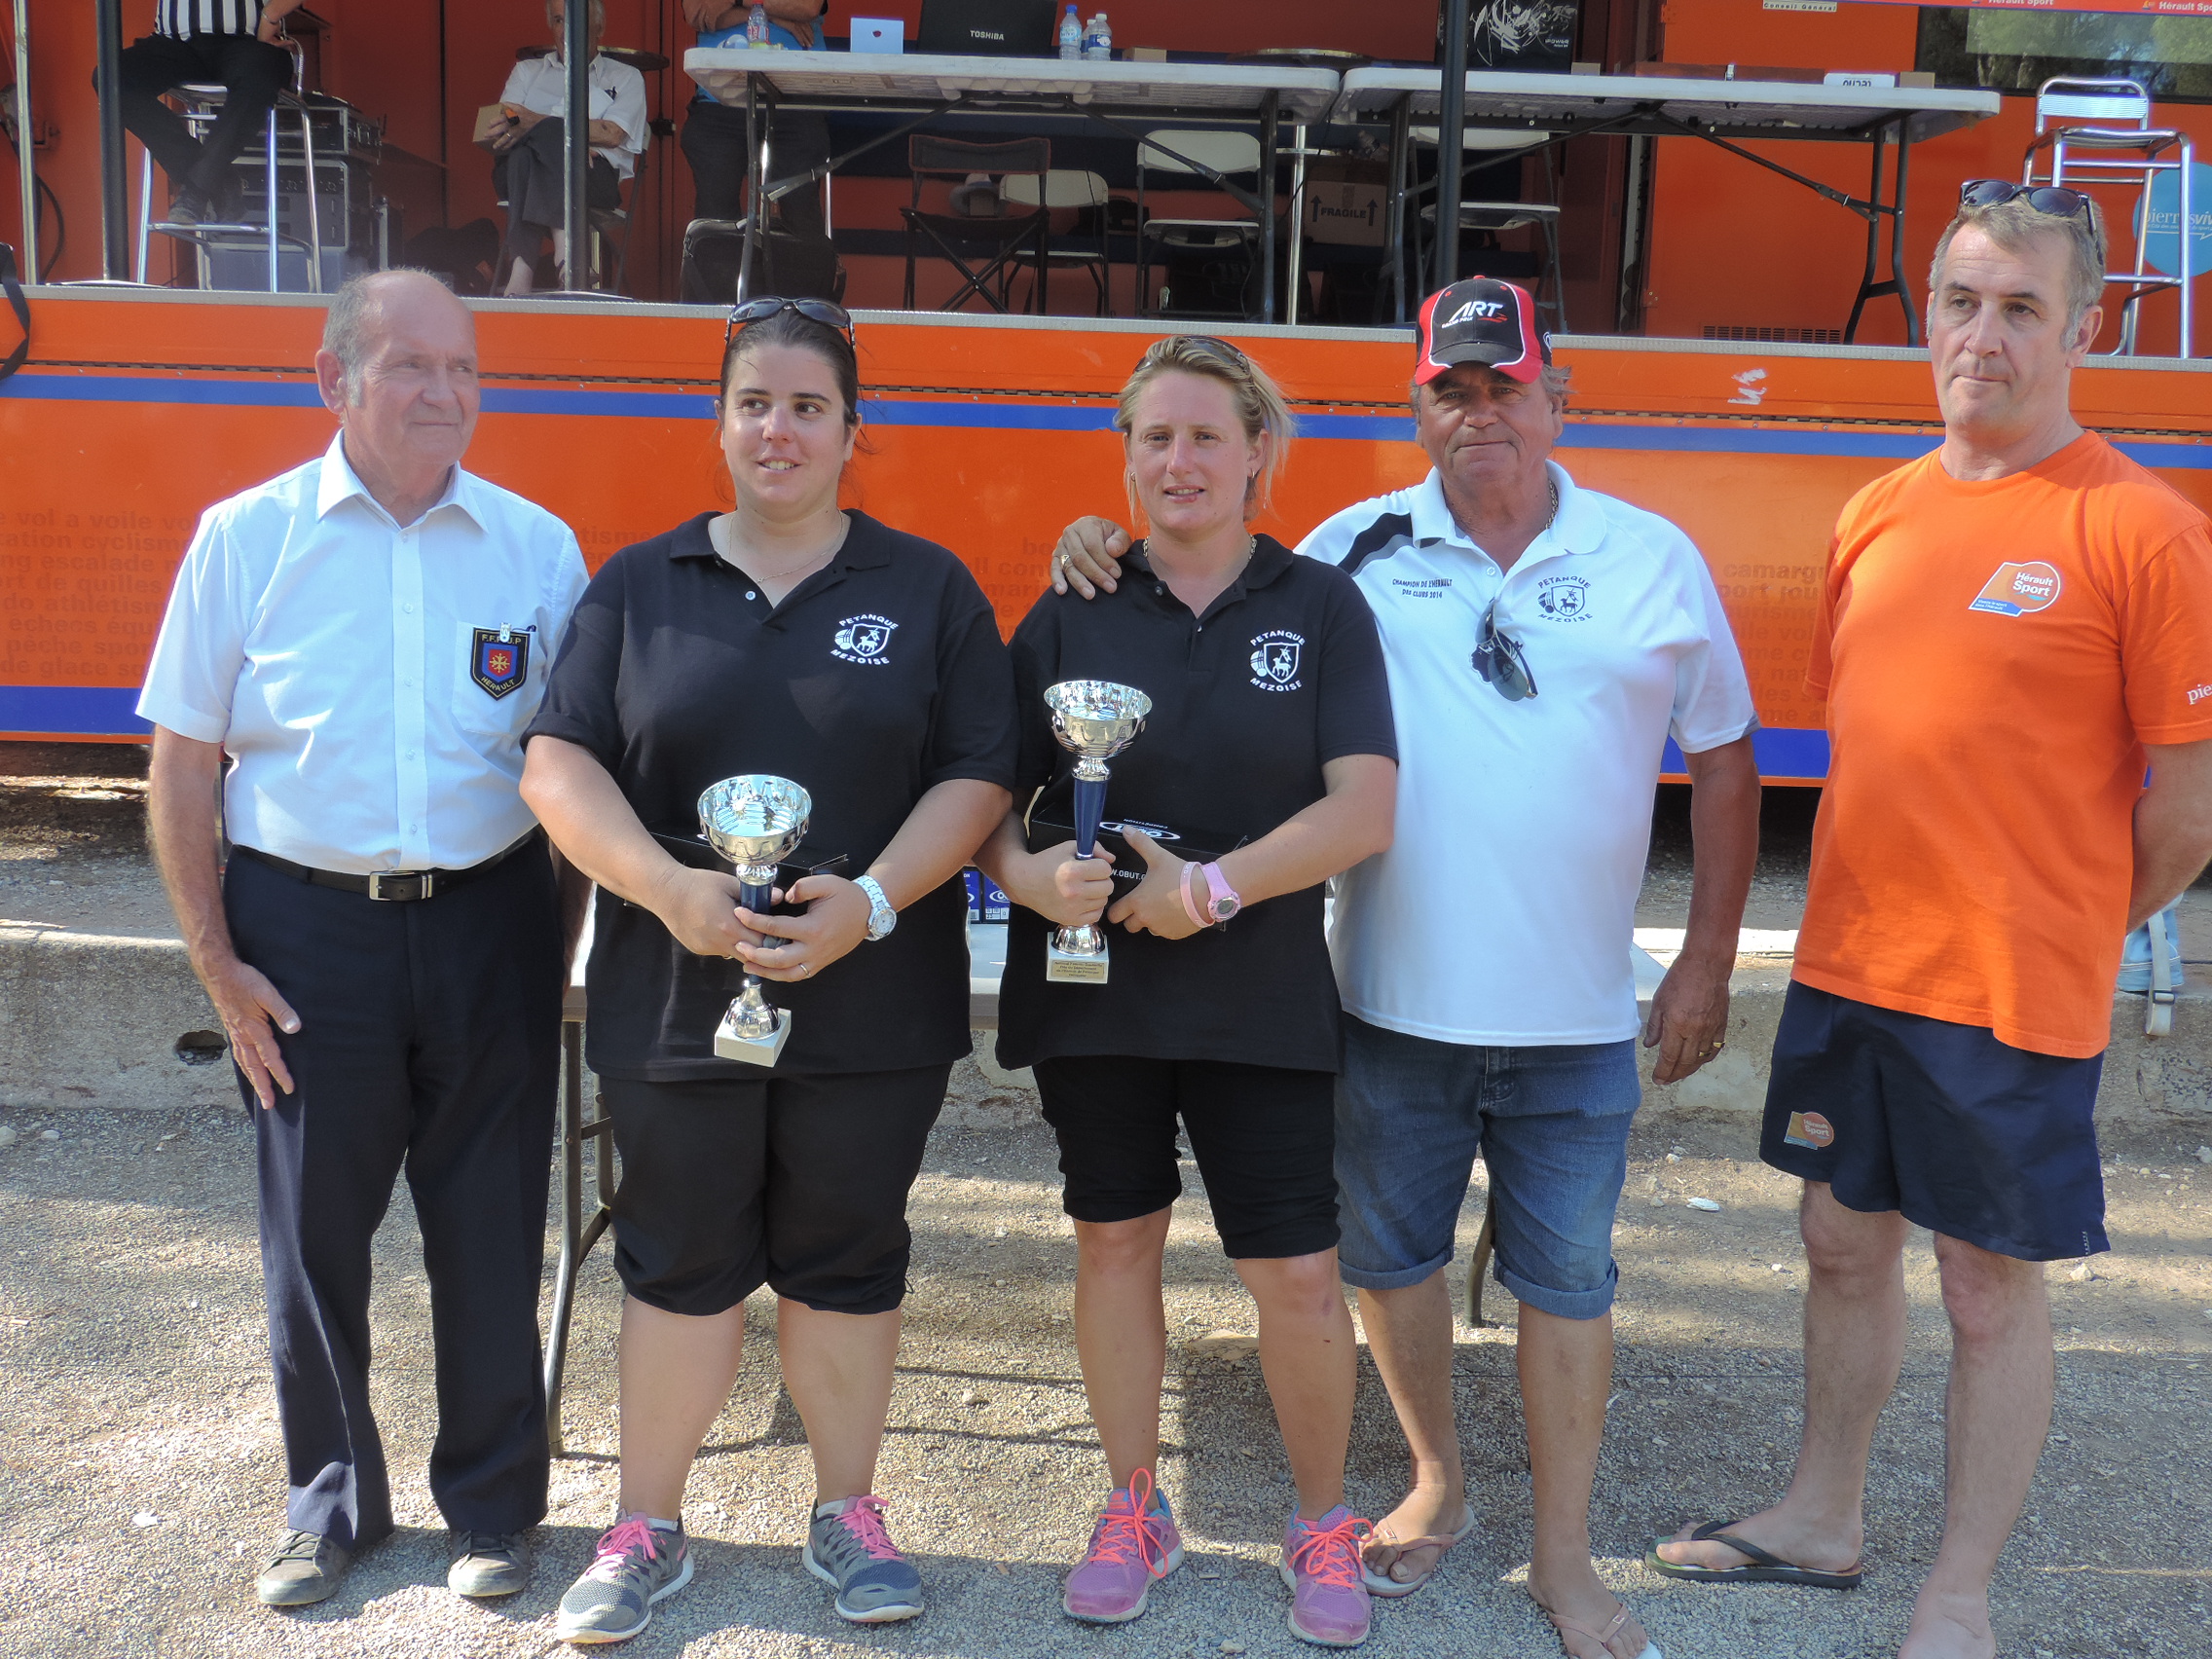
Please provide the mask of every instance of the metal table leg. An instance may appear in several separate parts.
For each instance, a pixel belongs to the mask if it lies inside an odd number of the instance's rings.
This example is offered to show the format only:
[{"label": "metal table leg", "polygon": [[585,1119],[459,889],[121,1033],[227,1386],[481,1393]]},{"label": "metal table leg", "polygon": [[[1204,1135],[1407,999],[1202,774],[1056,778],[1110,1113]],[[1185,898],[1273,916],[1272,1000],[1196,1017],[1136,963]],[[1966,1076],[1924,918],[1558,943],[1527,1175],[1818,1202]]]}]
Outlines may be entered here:
[{"label": "metal table leg", "polygon": [[1300,315],[1304,275],[1303,264],[1303,219],[1308,149],[1308,128],[1302,123],[1293,126],[1293,171],[1289,208],[1289,234],[1286,251],[1286,300],[1284,323],[1296,327]]},{"label": "metal table leg", "polygon": [[[544,1364],[548,1441],[553,1456],[564,1455],[561,1397],[576,1280],[582,1264],[610,1222],[611,1173],[613,1154],[610,1121],[603,1117],[586,1122],[584,1101],[583,1026],[580,1016],[564,1020],[562,1031],[563,1053],[558,1123],[558,1145],[561,1161],[560,1251]],[[583,1150],[587,1139],[594,1143],[592,1213],[584,1214]]]},{"label": "metal table leg", "polygon": [[1402,325],[1409,321],[1407,272],[1404,247],[1406,196],[1410,188],[1409,174],[1411,101],[1410,94],[1401,96],[1391,114],[1391,140],[1386,239],[1390,249],[1394,323]]}]

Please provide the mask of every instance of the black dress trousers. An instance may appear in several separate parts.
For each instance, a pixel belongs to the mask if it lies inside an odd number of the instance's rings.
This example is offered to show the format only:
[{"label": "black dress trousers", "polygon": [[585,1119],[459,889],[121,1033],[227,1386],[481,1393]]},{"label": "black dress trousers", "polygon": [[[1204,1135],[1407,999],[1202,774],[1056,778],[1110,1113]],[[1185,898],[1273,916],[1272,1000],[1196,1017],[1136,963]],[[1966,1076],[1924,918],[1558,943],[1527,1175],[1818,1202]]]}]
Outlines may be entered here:
[{"label": "black dress trousers", "polygon": [[[184,41],[157,35],[142,38],[124,50],[118,64],[124,123],[157,158],[176,192],[190,188],[212,198],[228,179],[232,162],[264,131],[264,122],[278,93],[292,84],[293,62],[285,50],[249,36],[203,34]],[[204,143],[194,139],[183,118],[160,101],[165,93],[183,83],[223,85],[226,97]]]},{"label": "black dress trousers", "polygon": [[545,1515],[549,1465],[537,1314],[558,1071],[562,947],[550,857],[537,842],[470,883],[424,901],[398,903],[302,883],[247,858],[229,864],[224,902],[239,956],[267,975],[300,1016],[301,1031],[278,1039],[296,1088],[266,1112],[244,1091],[258,1125],[261,1240],[274,1370],[289,1480],[288,1524],[355,1549],[372,1544],[392,1530],[388,1477],[368,1396],[370,1244],[404,1167],[420,1224],[431,1302],[439,1424],[428,1466],[430,1492],[450,1527],[495,1532],[524,1530]]}]

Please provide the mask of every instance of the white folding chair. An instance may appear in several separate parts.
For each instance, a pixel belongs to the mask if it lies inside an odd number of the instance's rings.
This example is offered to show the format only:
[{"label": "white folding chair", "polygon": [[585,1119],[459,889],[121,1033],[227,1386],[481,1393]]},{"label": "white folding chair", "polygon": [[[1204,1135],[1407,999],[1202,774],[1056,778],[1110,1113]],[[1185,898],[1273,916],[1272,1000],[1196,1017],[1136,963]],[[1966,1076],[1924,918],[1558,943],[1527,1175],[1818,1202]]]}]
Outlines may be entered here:
[{"label": "white folding chair", "polygon": [[[1462,200],[1459,204],[1459,229],[1495,233],[1533,227],[1540,228],[1545,243],[1549,296],[1542,281],[1531,284],[1539,311],[1551,312],[1553,332],[1567,333],[1560,244],[1561,208],[1557,203]],[[1463,129],[1463,153],[1526,150],[1545,143],[1552,135],[1546,131],[1506,129],[1467,128]],[[1409,136],[1415,144],[1437,144],[1438,128],[1410,128]],[[1422,208],[1419,220],[1433,238],[1438,212],[1433,202]],[[1549,151],[1545,154],[1546,181],[1553,179]]]},{"label": "white folding chair", "polygon": [[1096,224],[1096,237],[1058,239],[1048,237],[1043,261],[1038,264],[1037,280],[1042,291],[1049,269],[1085,269],[1094,283],[1097,316],[1109,315],[1109,262],[1105,217],[1109,192],[1103,176],[1086,170],[1053,168],[1044,175],[1042,193],[1035,174],[1010,173],[1002,181],[1001,194],[1006,202],[1025,208],[1077,209],[1090,212]]},{"label": "white folding chair", "polygon": [[[1147,218],[1144,204],[1149,173],[1205,178],[1217,184],[1226,180],[1249,181],[1242,186],[1263,201],[1272,196],[1272,182],[1260,179],[1261,144],[1255,133],[1218,129],[1154,129],[1138,149],[1138,227],[1139,246],[1136,308],[1140,315],[1147,308],[1152,248],[1157,243],[1163,252],[1199,257],[1240,250],[1250,265],[1242,289],[1249,295],[1259,267],[1259,238],[1272,233],[1272,223],[1253,215],[1235,218]],[[1172,297],[1163,285],[1158,314],[1167,315]],[[1248,300],[1241,314],[1251,316],[1259,309]]]},{"label": "white folding chair", "polygon": [[[2140,304],[2151,293],[2173,287],[2179,294],[2179,355],[2193,357],[2192,240],[2194,232],[2192,191],[2193,142],[2179,129],[2152,127],[2152,100],[2144,87],[2133,80],[2061,77],[2046,81],[2038,91],[2036,135],[2025,153],[2022,182],[2082,190],[2090,185],[2132,187],[2137,195],[2132,220],[2137,231],[2133,272],[2105,274],[2106,284],[2125,286],[2118,354],[2135,354]],[[2175,173],[2178,256],[2174,275],[2160,274],[2147,269],[2154,183],[2164,173]]]}]

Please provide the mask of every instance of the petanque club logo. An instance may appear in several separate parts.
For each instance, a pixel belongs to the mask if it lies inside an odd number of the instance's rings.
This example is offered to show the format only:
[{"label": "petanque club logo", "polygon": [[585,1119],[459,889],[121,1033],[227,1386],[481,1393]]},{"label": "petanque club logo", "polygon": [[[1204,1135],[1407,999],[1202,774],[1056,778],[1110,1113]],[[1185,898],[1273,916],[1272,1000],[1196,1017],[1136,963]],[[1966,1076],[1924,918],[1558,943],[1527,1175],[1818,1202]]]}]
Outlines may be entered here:
[{"label": "petanque club logo", "polygon": [[1254,685],[1269,691],[1286,691],[1298,689],[1303,637],[1285,630],[1271,630],[1253,638],[1250,664]]},{"label": "petanque club logo", "polygon": [[1589,612],[1589,582],[1581,576],[1555,576],[1540,583],[1537,598],[1538,607],[1546,617],[1555,620],[1584,620]]},{"label": "petanque club logo", "polygon": [[832,655],[846,661],[872,665],[884,663],[891,637],[899,624],[879,615],[865,613],[842,621],[834,636]]}]

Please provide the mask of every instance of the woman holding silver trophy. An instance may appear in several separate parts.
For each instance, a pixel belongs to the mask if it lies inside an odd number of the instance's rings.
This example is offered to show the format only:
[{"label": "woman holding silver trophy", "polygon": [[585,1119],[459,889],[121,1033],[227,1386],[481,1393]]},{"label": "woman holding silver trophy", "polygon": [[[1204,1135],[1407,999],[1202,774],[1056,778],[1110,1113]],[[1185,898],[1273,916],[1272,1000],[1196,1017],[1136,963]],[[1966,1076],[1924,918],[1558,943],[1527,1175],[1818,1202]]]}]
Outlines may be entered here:
[{"label": "woman holding silver trophy", "polygon": [[910,1241],[904,1207],[954,1060],[970,1051],[963,865],[1008,809],[1017,741],[1008,660],[989,602],[953,553],[838,505],[839,483],[859,436],[859,387],[853,327],[843,309],[816,300],[755,299],[734,309],[723,352],[717,423],[736,503],[613,555],[579,602],[531,733],[522,792],[565,855],[600,884],[589,977],[588,1050],[624,1166],[613,1207],[617,1269],[627,1289],[620,1336],[621,1490],[618,1518],[558,1613],[558,1636],[576,1642],[624,1641],[692,1574],[680,1510],[687,1472],[741,1366],[744,1299],[764,1283],[776,1291],[782,1375],[806,1427],[818,1487],[803,1558],[855,1623],[906,1619],[923,1610],[919,1576],[890,1539],[872,1484],[890,1396]]},{"label": "woman holding silver trophy", "polygon": [[1180,1536],[1156,1480],[1165,1340],[1161,1275],[1177,1178],[1178,1122],[1204,1179],[1223,1245],[1259,1307],[1260,1357],[1298,1490],[1282,1558],[1293,1633],[1323,1645],[1356,1644],[1369,1628],[1358,1521],[1344,1504],[1343,1476],[1354,1398],[1356,1344],[1338,1274],[1333,1096],[1340,1005],[1323,934],[1324,883],[1390,843],[1397,754],[1382,649],[1373,616],[1349,575],[1247,530],[1283,460],[1293,422],[1277,388],[1239,349],[1208,336],[1156,342],[1124,387],[1117,412],[1131,500],[1150,525],[1118,589],[1091,602],[1046,593],[1015,632],[1013,654],[1022,733],[1017,800],[977,860],[1014,901],[1001,1007],[1000,1063],[1034,1066],[1046,1118],[1054,1125],[1079,1249],[1076,1318],[1080,1356],[1113,1488],[1062,1602],[1074,1618],[1111,1624],[1139,1616],[1152,1584],[1181,1565]]}]

